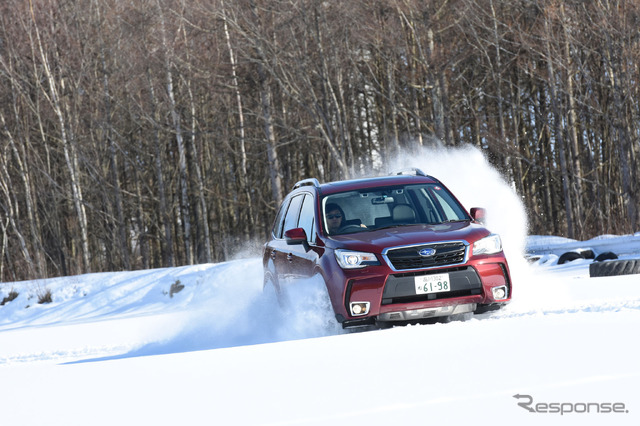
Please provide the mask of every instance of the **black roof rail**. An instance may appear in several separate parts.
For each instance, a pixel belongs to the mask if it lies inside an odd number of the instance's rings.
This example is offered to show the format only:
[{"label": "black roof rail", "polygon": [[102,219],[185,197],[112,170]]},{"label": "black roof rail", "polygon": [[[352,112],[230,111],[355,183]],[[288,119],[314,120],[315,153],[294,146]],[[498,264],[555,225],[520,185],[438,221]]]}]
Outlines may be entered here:
[{"label": "black roof rail", "polygon": [[417,168],[406,168],[404,169],[398,170],[390,173],[390,175],[410,175],[427,177],[427,175],[421,170]]},{"label": "black roof rail", "polygon": [[315,178],[309,178],[297,182],[294,186],[293,189],[295,189],[299,188],[303,186],[313,186],[317,188],[321,186],[320,185],[319,181]]}]

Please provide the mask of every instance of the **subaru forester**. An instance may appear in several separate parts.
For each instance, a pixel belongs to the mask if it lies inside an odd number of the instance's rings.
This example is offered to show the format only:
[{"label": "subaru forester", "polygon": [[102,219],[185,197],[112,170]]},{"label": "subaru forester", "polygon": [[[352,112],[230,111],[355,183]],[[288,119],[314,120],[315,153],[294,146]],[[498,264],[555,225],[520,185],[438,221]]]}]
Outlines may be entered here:
[{"label": "subaru forester", "polygon": [[314,178],[299,181],[284,200],[278,211],[269,240],[265,245],[263,254],[264,284],[279,294],[301,279],[319,275],[325,283],[336,319],[344,327],[378,324],[383,325],[482,312],[499,308],[511,300],[512,288],[508,264],[498,235],[484,228],[485,209],[474,207],[468,212],[443,183],[417,169],[405,169],[388,176],[340,181],[321,184]]}]

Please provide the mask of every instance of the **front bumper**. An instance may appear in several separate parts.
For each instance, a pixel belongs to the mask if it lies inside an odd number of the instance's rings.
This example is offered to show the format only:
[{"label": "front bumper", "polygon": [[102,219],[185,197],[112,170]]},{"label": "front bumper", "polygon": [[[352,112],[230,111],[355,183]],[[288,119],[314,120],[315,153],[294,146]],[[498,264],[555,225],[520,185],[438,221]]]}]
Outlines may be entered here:
[{"label": "front bumper", "polygon": [[[345,327],[372,323],[376,321],[385,322],[418,320],[474,312],[480,306],[509,303],[511,296],[511,285],[508,268],[504,259],[498,257],[455,267],[400,273],[388,270],[389,274],[358,276],[350,276],[346,282],[344,296],[344,313],[335,316]],[[451,281],[451,291],[441,293],[415,294],[415,276],[448,273]],[[366,314],[356,315],[351,311],[352,302],[366,302],[370,302],[370,308]],[[505,289],[505,298],[496,299],[494,289]]]},{"label": "front bumper", "polygon": [[382,322],[403,321],[408,321],[425,319],[437,317],[442,317],[473,312],[476,310],[477,305],[474,303],[469,303],[463,304],[445,306],[430,308],[426,308],[384,313],[378,315],[377,320]]}]

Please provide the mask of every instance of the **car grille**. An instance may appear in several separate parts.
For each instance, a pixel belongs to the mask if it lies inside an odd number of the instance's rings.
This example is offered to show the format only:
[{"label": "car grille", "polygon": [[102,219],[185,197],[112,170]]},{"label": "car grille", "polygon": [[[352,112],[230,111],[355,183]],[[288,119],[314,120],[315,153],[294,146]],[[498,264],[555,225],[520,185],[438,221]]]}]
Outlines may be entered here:
[{"label": "car grille", "polygon": [[450,279],[451,291],[426,294],[416,294],[415,287],[415,280],[416,276],[426,275],[424,271],[414,272],[406,272],[389,275],[384,288],[382,301],[382,305],[402,303],[409,303],[481,295],[482,293],[482,283],[480,277],[474,268],[466,266],[441,269],[436,273],[447,273]]},{"label": "car grille", "polygon": [[437,293],[429,295],[419,295],[390,298],[383,298],[380,305],[385,305],[403,303],[410,303],[427,301],[447,299],[480,295],[482,294],[482,289],[465,289],[467,290],[454,291],[442,293]]},{"label": "car grille", "polygon": [[[393,249],[389,249],[386,254],[389,261],[395,270],[404,270],[446,266],[459,264],[464,262],[465,258],[466,248],[463,242],[455,241],[457,242],[449,242],[429,244]],[[419,251],[424,249],[435,249],[435,255],[431,256],[420,256]]]}]

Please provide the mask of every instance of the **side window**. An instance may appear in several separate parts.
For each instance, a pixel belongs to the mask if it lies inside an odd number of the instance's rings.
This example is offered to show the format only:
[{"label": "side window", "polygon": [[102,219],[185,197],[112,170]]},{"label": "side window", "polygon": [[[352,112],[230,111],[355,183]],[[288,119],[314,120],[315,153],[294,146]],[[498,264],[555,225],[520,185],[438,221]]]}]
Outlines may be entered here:
[{"label": "side window", "polygon": [[433,224],[441,222],[440,213],[428,191],[425,187],[420,187],[419,189],[410,191],[412,200],[413,198],[416,204],[420,205],[421,215],[424,214],[427,224]]},{"label": "side window", "polygon": [[447,220],[460,220],[466,218],[466,214],[458,205],[448,193],[436,185],[432,191],[432,192],[439,203],[445,215]]},{"label": "side window", "polygon": [[285,217],[284,222],[283,232],[297,227],[300,210],[304,195],[299,195],[291,199],[291,203],[290,203]]},{"label": "side window", "polygon": [[313,241],[314,237],[313,229],[315,218],[315,206],[314,197],[308,193],[304,198],[300,215],[298,226],[304,229],[306,234],[309,241]]},{"label": "side window", "polygon": [[272,231],[273,235],[277,238],[282,238],[283,230],[283,226],[285,214],[287,210],[290,200],[285,200],[282,204],[276,218]]}]

